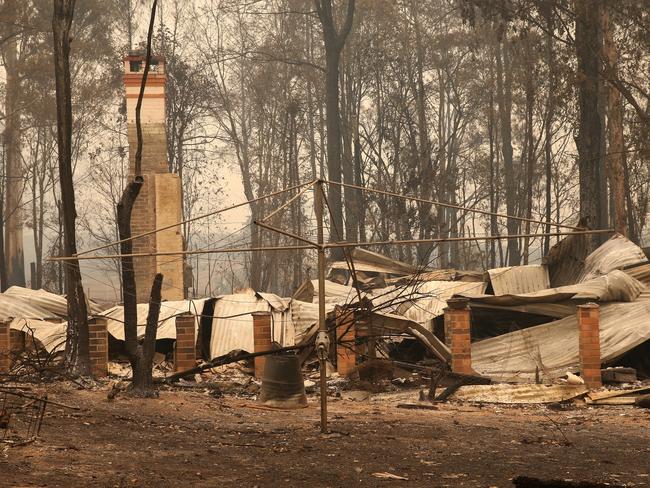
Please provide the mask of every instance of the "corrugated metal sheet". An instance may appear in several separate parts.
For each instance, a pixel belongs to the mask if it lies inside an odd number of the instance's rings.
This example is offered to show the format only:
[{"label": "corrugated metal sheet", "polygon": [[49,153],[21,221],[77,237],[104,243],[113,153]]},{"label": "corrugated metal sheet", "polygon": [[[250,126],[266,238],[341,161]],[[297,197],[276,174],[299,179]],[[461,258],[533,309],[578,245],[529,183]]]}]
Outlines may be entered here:
[{"label": "corrugated metal sheet", "polygon": [[471,385],[461,386],[453,395],[451,399],[455,400],[486,403],[523,404],[552,403],[563,401],[585,394],[588,390],[584,385],[540,385],[536,384],[524,385],[497,384],[495,385]]},{"label": "corrugated metal sheet", "polygon": [[[291,311],[284,306],[284,301],[275,296],[268,300],[257,295],[245,294],[235,294],[218,297],[214,307],[210,348],[212,358],[226,354],[231,351],[240,349],[250,352],[254,352],[253,333],[253,318],[251,313],[258,311],[267,311],[272,313],[272,327],[274,340],[283,346],[295,344],[294,328],[291,319]],[[276,303],[280,299],[283,309],[274,309],[270,303]],[[269,298],[268,294],[264,294]]]},{"label": "corrugated metal sheet", "polygon": [[570,299],[593,300],[605,302],[618,301],[630,302],[636,300],[644,288],[644,285],[622,271],[615,270],[606,275],[598,277],[582,283],[528,293],[503,295],[499,296],[487,295],[470,297],[472,302],[504,306],[511,305],[520,305],[534,303],[551,303]]},{"label": "corrugated metal sheet", "polygon": [[[540,375],[543,379],[555,379],[569,371],[576,372],[579,364],[578,349],[578,332],[577,317],[573,315],[557,321],[477,342],[472,345],[472,367],[479,373],[499,381],[533,381],[537,367]],[[640,344],[650,339],[650,301],[638,301],[630,303],[612,303],[601,306],[600,329],[601,355],[603,362],[611,361]]]},{"label": "corrugated metal sheet", "polygon": [[638,280],[646,285],[650,285],[650,263],[645,263],[631,267],[625,268],[623,271],[627,274]]},{"label": "corrugated metal sheet", "polygon": [[400,281],[404,281],[408,279],[415,279],[421,281],[462,281],[479,282],[484,281],[484,273],[481,271],[471,271],[451,269],[442,269],[440,270],[427,271],[409,276],[404,278],[400,278]]},{"label": "corrugated metal sheet", "polygon": [[[381,254],[364,249],[357,248],[352,251],[352,258],[354,263],[354,267],[356,271],[370,272],[403,275],[410,275],[418,272],[418,268],[406,263],[393,259]],[[338,261],[333,263],[329,266],[333,269],[339,269],[350,270],[347,261]]]},{"label": "corrugated metal sheet", "polygon": [[620,269],[638,264],[647,262],[648,259],[641,248],[625,237],[620,234],[616,234],[587,256],[588,238],[584,235],[572,235],[553,246],[543,261],[548,267],[552,286],[561,286],[579,283],[604,275],[616,269]]},{"label": "corrugated metal sheet", "polygon": [[[357,301],[357,291],[353,286],[343,285],[326,279],[325,284],[325,302],[330,303],[339,304],[355,302]],[[311,282],[314,290],[313,303],[317,303],[319,290],[318,280],[312,280]]]},{"label": "corrugated metal sheet", "polygon": [[573,284],[577,283],[584,266],[584,261],[588,254],[589,242],[590,236],[583,234],[575,234],[568,236],[557,243],[550,249],[548,254],[543,258],[543,262],[547,267],[549,271],[550,281],[551,286],[555,287]]},{"label": "corrugated metal sheet", "polygon": [[258,292],[257,295],[268,302],[271,307],[277,311],[283,311],[287,310],[289,306],[290,300],[289,298],[282,298],[272,293],[268,293]]},{"label": "corrugated metal sheet", "polygon": [[488,270],[488,274],[493,288],[494,295],[521,294],[534,292],[550,288],[550,282],[547,268],[543,265],[525,265],[521,266],[498,268]]},{"label": "corrugated metal sheet", "polygon": [[[51,317],[57,316],[62,317],[67,317],[67,301],[65,297],[42,289],[34,290],[17,286],[12,286],[2,294],[8,295],[24,299],[37,306],[49,311]],[[98,305],[90,300],[90,314],[100,313],[101,309]]]},{"label": "corrugated metal sheet", "polygon": [[[290,313],[291,321],[294,331],[296,344],[297,343],[301,342],[305,337],[306,332],[315,324],[318,322],[318,317],[319,309],[318,302],[314,303],[309,303],[296,300],[292,300],[290,306]],[[326,314],[331,313],[334,309],[335,305],[331,303],[325,303]]]},{"label": "corrugated metal sheet", "polygon": [[519,312],[528,314],[545,316],[557,319],[563,318],[576,313],[578,302],[564,301],[553,303],[533,303],[521,305],[507,305],[503,306],[490,304],[480,301],[471,301],[471,307],[474,311],[487,310],[493,310],[496,317],[501,312]]},{"label": "corrugated metal sheet", "polygon": [[397,309],[397,313],[426,327],[431,331],[431,320],[443,314],[448,300],[457,294],[461,294],[470,296],[475,295],[482,295],[485,291],[486,283],[482,282],[429,281],[415,286],[412,291],[408,290],[403,296],[421,296],[421,298],[416,298],[407,302],[402,303]]},{"label": "corrugated metal sheet", "polygon": [[[175,301],[166,301],[161,303],[159,319],[159,324],[157,332],[157,339],[176,339],[175,316],[188,312],[196,315],[195,326],[198,331],[199,318],[203,311],[203,307],[207,299],[203,299],[198,299]],[[98,314],[108,318],[108,331],[116,340],[124,340],[124,310],[123,306],[117,306]],[[143,337],[145,332],[146,320],[149,308],[148,304],[137,304],[138,330],[138,337]]]},{"label": "corrugated metal sheet", "polygon": [[616,234],[593,252],[585,259],[584,268],[577,282],[583,282],[608,273],[613,270],[622,268],[645,262],[648,260],[641,248],[620,234]]},{"label": "corrugated metal sheet", "polygon": [[21,318],[12,320],[10,327],[11,329],[20,331],[26,334],[28,342],[35,338],[46,351],[50,353],[63,351],[65,347],[67,322],[61,322],[55,323],[47,321]]},{"label": "corrugated metal sheet", "polygon": [[7,320],[11,318],[40,319],[58,318],[56,314],[49,310],[23,297],[5,294],[0,294],[0,320]]},{"label": "corrugated metal sheet", "polygon": [[587,256],[588,240],[587,235],[572,235],[561,241],[553,247],[544,259],[544,263],[549,267],[551,286],[561,286],[583,282],[608,273],[613,270],[620,269],[637,264],[646,262],[647,258],[642,249],[620,234],[616,234]]},{"label": "corrugated metal sheet", "polygon": [[58,316],[63,317],[67,317],[67,302],[65,297],[42,290],[33,290],[17,286],[12,286],[4,292],[4,295],[8,295],[27,300],[32,304],[49,311],[51,317]]}]

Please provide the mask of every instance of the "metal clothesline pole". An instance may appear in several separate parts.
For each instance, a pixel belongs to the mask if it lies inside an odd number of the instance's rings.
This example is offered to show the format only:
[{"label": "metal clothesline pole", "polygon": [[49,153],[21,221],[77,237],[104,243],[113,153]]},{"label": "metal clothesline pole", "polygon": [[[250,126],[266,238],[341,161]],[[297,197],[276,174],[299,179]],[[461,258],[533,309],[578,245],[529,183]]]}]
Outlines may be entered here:
[{"label": "metal clothesline pole", "polygon": [[318,294],[319,311],[317,347],[316,348],[319,360],[320,378],[320,396],[321,418],[321,433],[328,433],[327,405],[327,356],[329,352],[329,347],[328,332],[326,322],[325,299],[325,271],[326,263],[324,243],[323,216],[323,197],[322,180],[315,183],[314,200],[314,209],[317,220],[318,262],[318,281],[319,285]]}]

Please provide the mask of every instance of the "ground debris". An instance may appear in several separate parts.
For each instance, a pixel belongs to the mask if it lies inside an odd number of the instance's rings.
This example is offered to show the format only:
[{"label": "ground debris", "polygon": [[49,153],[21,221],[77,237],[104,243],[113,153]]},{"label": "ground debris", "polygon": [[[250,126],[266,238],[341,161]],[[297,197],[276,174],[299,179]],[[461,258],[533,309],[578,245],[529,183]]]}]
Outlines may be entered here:
[{"label": "ground debris", "polygon": [[382,479],[400,480],[407,481],[410,479],[407,477],[396,475],[392,473],[388,472],[376,472],[371,474],[371,476]]},{"label": "ground debris", "polygon": [[513,481],[514,486],[518,488],[625,488],[621,485],[608,483],[596,483],[584,481],[580,481],[551,479],[544,479],[521,476],[517,476]]}]

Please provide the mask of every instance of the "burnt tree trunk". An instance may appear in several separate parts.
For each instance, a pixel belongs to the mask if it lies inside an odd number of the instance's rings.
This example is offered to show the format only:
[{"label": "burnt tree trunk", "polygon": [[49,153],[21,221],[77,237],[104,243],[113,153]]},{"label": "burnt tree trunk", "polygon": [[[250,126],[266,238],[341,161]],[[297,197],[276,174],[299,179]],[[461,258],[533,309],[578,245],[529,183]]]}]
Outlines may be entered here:
[{"label": "burnt tree trunk", "polygon": [[121,271],[123,287],[124,329],[126,351],[129,358],[133,374],[131,392],[134,396],[153,397],[157,396],[153,383],[152,372],[153,360],[160,307],[163,276],[159,273],[155,276],[150,297],[148,314],[143,344],[138,344],[137,329],[137,291],[133,264],[131,230],[131,217],[133,206],[140,192],[144,181],[141,175],[143,141],[140,116],[151,56],[151,45],[157,4],[157,0],[153,1],[147,40],[147,51],[141,86],[135,113],[136,123],[137,145],[135,157],[135,173],[133,181],[128,183],[117,206],[117,215],[121,255]]},{"label": "burnt tree trunk", "polygon": [[[532,60],[532,49],[530,39],[525,39],[525,54],[529,65],[526,74],[525,86],[526,120],[526,129],[525,133],[526,141],[525,145],[526,153],[526,201],[525,206],[527,219],[532,219],[535,162],[534,128],[533,123],[535,99],[536,93],[534,79],[534,64]],[[523,247],[523,264],[529,264],[530,244],[530,238],[525,236]],[[531,230],[531,225],[530,220],[525,222],[525,234],[530,234]]]},{"label": "burnt tree trunk", "polygon": [[[327,161],[328,177],[331,181],[340,183],[342,175],[341,154],[341,135],[339,101],[339,64],[341,52],[345,44],[346,39],[352,27],[355,5],[355,0],[348,0],[346,16],[340,31],[336,27],[333,13],[332,0],[315,0],[315,5],[322,27],[326,58],[326,74],[325,78],[326,96]],[[341,189],[340,185],[328,185],[328,198],[330,210],[331,230],[332,238],[335,234],[334,229],[339,229],[339,232],[343,232],[343,218]],[[336,249],[333,253],[334,259],[342,259],[343,253],[342,249]]]},{"label": "burnt tree trunk", "polygon": [[[546,61],[548,69],[548,93],[546,101],[545,142],[544,150],[545,158],[545,219],[547,223],[545,227],[545,233],[549,234],[552,230],[550,225],[552,208],[552,170],[553,156],[552,152],[553,136],[553,123],[555,116],[555,95],[556,77],[555,73],[556,67],[554,43],[554,29],[553,12],[549,3],[545,3],[542,12],[546,19],[547,23],[546,46]],[[544,241],[543,255],[548,254],[550,247],[551,236],[545,236]]]},{"label": "burnt tree trunk", "polygon": [[4,250],[7,286],[15,285],[25,287],[25,279],[23,241],[23,211],[22,207],[23,177],[21,153],[21,98],[20,53],[19,48],[20,40],[21,2],[14,0],[7,0],[4,4],[1,14],[8,30],[2,44],[2,53],[4,58],[5,72],[5,93],[4,146],[5,179]]},{"label": "burnt tree trunk", "polygon": [[[591,228],[604,228],[607,223],[607,200],[603,186],[606,182],[603,170],[603,119],[600,109],[602,95],[600,73],[601,64],[600,59],[602,40],[601,30],[602,4],[601,0],[575,0],[576,19],[575,34],[575,41],[577,61],[578,99],[579,110],[578,131],[576,142],[578,153],[580,212],[581,221]],[[592,247],[596,247],[600,242],[600,237],[596,235],[591,240]]]},{"label": "burnt tree trunk", "polygon": [[[0,200],[0,254],[1,252],[0,261],[0,292],[4,292],[8,288],[8,284],[4,246],[4,206],[3,204],[4,192],[2,192]],[[4,159],[4,152],[3,157]]]},{"label": "burnt tree trunk", "polygon": [[[496,69],[497,73],[497,95],[500,124],[505,183],[506,211],[509,216],[516,216],[517,187],[513,161],[512,132],[511,118],[512,110],[512,75],[508,42],[507,39],[498,42],[497,49]],[[521,261],[519,246],[517,239],[510,238],[507,243],[508,255],[508,266],[518,266]],[[518,221],[509,217],[506,224],[508,235],[518,234],[519,229]]]},{"label": "burnt tree trunk", "polygon": [[[64,234],[64,256],[73,256],[77,254],[75,229],[76,215],[72,165],[72,123],[71,82],[69,61],[71,28],[74,12],[75,0],[55,0],[52,23],[54,44],[54,60],[56,87],[59,173]],[[88,310],[78,260],[66,261],[65,272],[67,297],[68,318],[66,348],[66,364],[68,369],[78,374],[89,375],[91,371],[89,352]]]},{"label": "burnt tree trunk", "polygon": [[[626,235],[628,230],[625,191],[625,150],[623,130],[623,107],[621,93],[614,85],[608,84],[608,116],[607,120],[608,140],[608,176],[614,211],[614,227],[619,234]],[[618,77],[618,54],[614,39],[613,27],[609,19],[609,14],[606,9],[603,16],[604,50],[607,64],[606,69],[610,76]]]}]

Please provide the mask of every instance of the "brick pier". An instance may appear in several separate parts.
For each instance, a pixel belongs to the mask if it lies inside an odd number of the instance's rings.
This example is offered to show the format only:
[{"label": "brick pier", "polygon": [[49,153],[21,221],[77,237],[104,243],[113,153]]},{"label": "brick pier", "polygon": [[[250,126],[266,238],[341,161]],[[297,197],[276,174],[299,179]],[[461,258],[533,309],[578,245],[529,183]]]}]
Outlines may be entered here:
[{"label": "brick pier", "polygon": [[579,344],[580,370],[581,376],[588,388],[598,388],[602,386],[599,323],[600,310],[598,305],[593,302],[578,306]]}]

